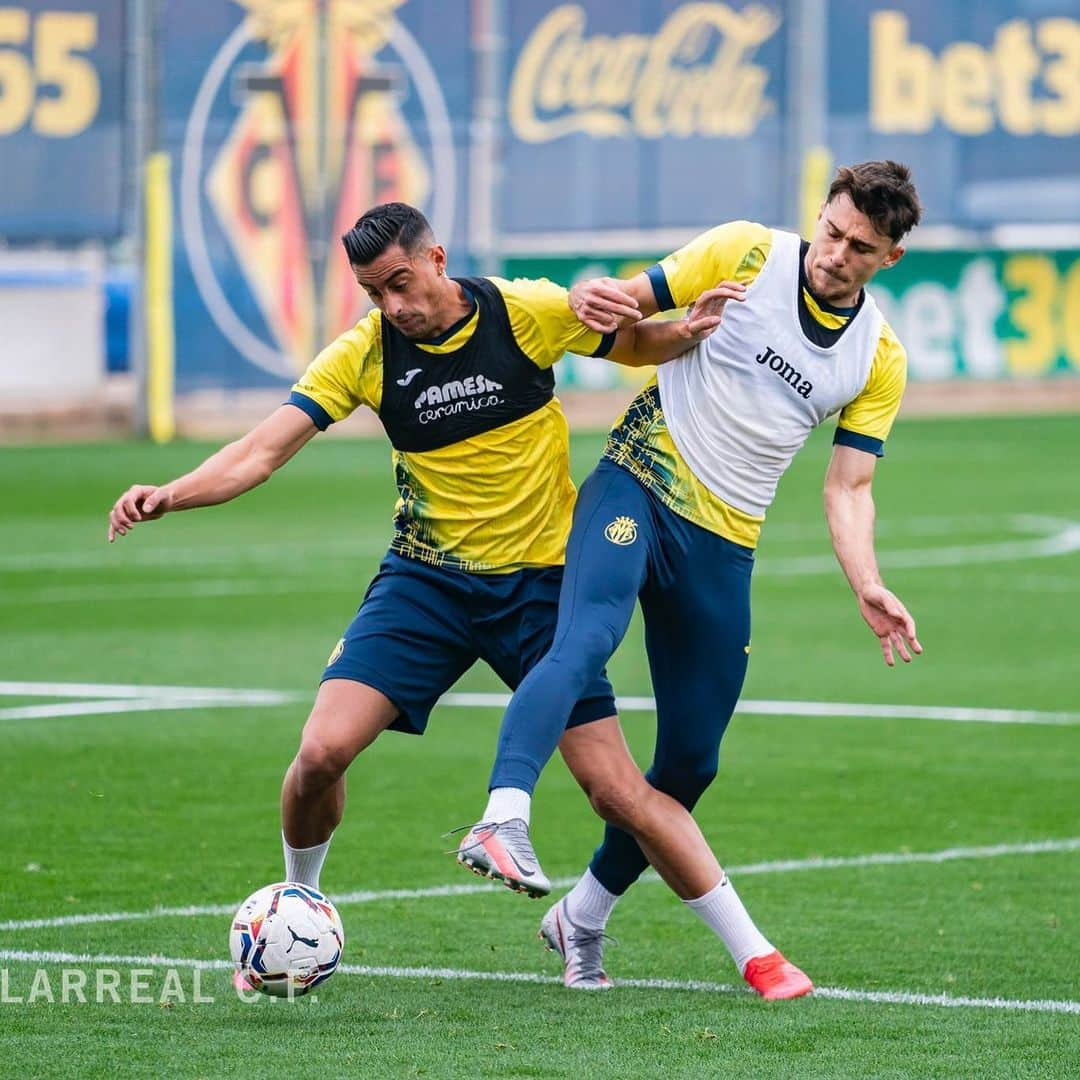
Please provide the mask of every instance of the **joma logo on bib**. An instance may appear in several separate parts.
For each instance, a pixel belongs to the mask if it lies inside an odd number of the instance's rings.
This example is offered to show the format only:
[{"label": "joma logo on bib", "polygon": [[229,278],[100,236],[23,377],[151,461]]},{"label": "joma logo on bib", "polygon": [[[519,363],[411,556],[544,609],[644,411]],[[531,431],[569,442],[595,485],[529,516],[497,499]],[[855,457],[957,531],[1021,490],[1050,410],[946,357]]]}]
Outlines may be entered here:
[{"label": "joma logo on bib", "polygon": [[759,365],[766,366],[788,384],[801,396],[805,399],[809,398],[813,388],[809,380],[804,379],[803,375],[780,355],[767,346],[764,352],[756,355],[755,360]]},{"label": "joma logo on bib", "polygon": [[427,424],[449,416],[475,411],[498,404],[502,401],[497,392],[503,389],[503,385],[480,374],[460,380],[453,380],[444,384],[431,386],[422,391],[414,403],[415,409],[419,410],[418,419],[421,424]]}]

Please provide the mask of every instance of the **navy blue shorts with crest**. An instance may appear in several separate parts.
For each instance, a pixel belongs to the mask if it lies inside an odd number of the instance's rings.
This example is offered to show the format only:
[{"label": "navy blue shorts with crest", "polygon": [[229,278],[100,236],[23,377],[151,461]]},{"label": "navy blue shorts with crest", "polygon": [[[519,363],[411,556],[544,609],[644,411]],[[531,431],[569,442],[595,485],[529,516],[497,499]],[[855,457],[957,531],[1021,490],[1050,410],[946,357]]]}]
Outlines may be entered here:
[{"label": "navy blue shorts with crest", "polygon": [[[389,698],[401,712],[391,729],[422,735],[434,704],[478,658],[486,662],[512,691],[549,649],[554,638],[563,567],[529,568],[506,574],[476,574],[432,566],[388,552],[369,587],[357,613],[323,673],[322,679],[348,679],[369,685]],[[572,711],[568,727],[616,714],[612,689],[603,670],[588,685]]]}]

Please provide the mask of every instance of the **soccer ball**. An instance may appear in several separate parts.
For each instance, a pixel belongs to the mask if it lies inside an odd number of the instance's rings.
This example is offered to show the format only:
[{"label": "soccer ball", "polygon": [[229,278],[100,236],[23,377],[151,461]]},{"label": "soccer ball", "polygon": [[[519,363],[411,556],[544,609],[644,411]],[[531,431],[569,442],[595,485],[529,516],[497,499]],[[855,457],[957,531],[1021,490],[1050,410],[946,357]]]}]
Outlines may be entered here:
[{"label": "soccer ball", "polygon": [[344,932],[339,915],[332,903],[317,890],[299,883],[285,882],[266,886],[253,893],[239,908],[233,920],[230,935],[230,951],[238,971],[253,988],[275,997],[299,997],[327,980],[338,967],[344,946]]}]

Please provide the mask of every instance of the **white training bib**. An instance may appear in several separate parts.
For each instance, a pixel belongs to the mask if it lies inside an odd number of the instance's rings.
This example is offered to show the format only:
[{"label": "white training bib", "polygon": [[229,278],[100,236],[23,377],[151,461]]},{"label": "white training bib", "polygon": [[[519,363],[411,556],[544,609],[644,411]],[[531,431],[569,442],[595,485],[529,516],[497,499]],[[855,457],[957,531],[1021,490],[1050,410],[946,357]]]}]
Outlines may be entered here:
[{"label": "white training bib", "polygon": [[777,482],[814,427],[856,398],[867,382],[883,325],[883,317],[869,294],[838,340],[829,348],[816,345],[805,336],[800,325],[800,236],[772,229],[772,245],[763,268],[747,288],[744,302],[730,301],[725,305],[721,324],[711,336],[684,355],[658,367],[658,383],[665,420],[676,447],[695,476],[716,496],[747,514],[763,515],[774,498]]}]

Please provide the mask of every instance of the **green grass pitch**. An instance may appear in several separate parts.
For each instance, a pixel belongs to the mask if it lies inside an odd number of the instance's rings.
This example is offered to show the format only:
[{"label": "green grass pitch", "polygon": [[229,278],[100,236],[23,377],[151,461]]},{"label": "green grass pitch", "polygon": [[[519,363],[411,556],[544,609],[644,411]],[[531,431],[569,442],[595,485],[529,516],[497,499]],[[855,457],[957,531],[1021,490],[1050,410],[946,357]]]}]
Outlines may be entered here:
[{"label": "green grass pitch", "polygon": [[[128,483],[164,481],[205,457],[207,445],[54,447],[0,450],[0,992],[1,1072],[22,1076],[701,1077],[1071,1076],[1080,1055],[1080,458],[1078,417],[902,422],[875,482],[884,577],[915,613],[926,654],[910,667],[887,670],[831,557],[819,501],[829,433],[815,435],[784,481],[766,527],[755,574],[753,650],[745,701],[1004,710],[954,715],[812,715],[826,710],[774,703],[735,717],[724,743],[720,775],[697,814],[732,878],[763,929],[823,990],[818,997],[771,1006],[744,992],[724,950],[660,883],[642,880],[615,911],[607,968],[620,986],[607,995],[572,994],[553,981],[558,963],[534,939],[543,906],[502,890],[431,894],[441,885],[479,886],[447,857],[442,833],[479,813],[501,712],[496,707],[440,706],[424,739],[387,734],[352,767],[346,818],[334,840],[322,885],[342,902],[348,966],[308,1000],[240,1002],[225,970],[230,907],[281,874],[277,794],[324,661],[355,608],[388,540],[394,493],[385,443],[317,440],[266,487],[227,507],[169,517],[107,547],[106,509]],[[536,794],[533,837],[548,874],[566,880],[584,868],[600,830],[559,760],[552,762]],[[68,691],[85,684],[275,690],[263,704],[138,702],[138,691]],[[620,695],[650,694],[637,622],[609,669]],[[655,717],[641,708],[623,715],[632,751],[647,762]],[[121,1002],[92,1000],[98,969],[121,972]],[[581,478],[600,453],[599,435],[574,440],[575,473]],[[86,974],[90,1000],[60,999],[64,969]],[[491,672],[474,667],[458,690],[501,691]],[[213,910],[137,918],[159,906]],[[140,997],[131,1002],[130,970],[142,968]],[[171,990],[160,958],[180,961]],[[959,848],[954,859],[916,857]]]}]

